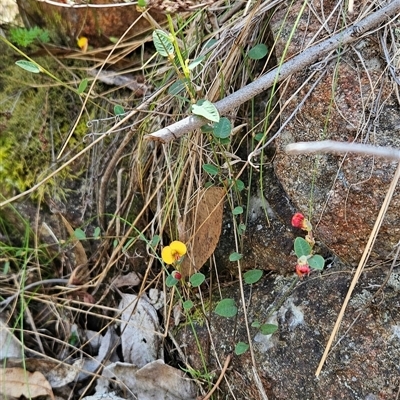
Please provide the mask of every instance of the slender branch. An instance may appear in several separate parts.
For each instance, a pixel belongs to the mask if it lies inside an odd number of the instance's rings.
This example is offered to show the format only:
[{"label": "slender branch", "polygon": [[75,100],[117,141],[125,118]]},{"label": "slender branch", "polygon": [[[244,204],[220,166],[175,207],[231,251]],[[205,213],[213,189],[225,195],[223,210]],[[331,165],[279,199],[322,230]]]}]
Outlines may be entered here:
[{"label": "slender branch", "polygon": [[[215,103],[215,105],[221,115],[226,115],[229,111],[234,109],[271,87],[275,83],[282,81],[297,71],[303,70],[314,63],[324,55],[340,47],[358,40],[370,30],[389,19],[389,17],[400,13],[400,0],[393,0],[391,3],[375,12],[341,32],[305,50],[300,54],[296,56],[239,90]],[[195,116],[189,116],[180,121],[170,125],[151,134],[145,135],[145,139],[166,143],[179,138],[191,131],[199,128],[203,125],[207,123],[206,119]]]},{"label": "slender branch", "polygon": [[370,155],[393,160],[400,160],[400,150],[390,147],[380,147],[358,143],[336,142],[337,141],[325,140],[327,141],[313,142],[299,142],[287,145],[285,149],[285,153],[293,155],[300,154],[329,153],[354,153],[366,155]]}]

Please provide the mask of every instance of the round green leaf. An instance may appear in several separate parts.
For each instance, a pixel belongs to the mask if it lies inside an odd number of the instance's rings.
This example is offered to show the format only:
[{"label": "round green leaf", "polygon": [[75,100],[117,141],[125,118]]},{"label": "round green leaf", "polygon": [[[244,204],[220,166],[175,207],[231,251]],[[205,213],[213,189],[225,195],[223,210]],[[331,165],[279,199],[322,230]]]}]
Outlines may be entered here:
[{"label": "round green leaf", "polygon": [[217,109],[214,104],[207,100],[204,100],[201,105],[197,104],[193,104],[192,106],[192,110],[193,114],[204,117],[205,118],[209,120],[214,122],[218,122],[220,119],[219,113]]},{"label": "round green leaf", "polygon": [[41,71],[39,67],[35,64],[29,61],[25,60],[19,60],[15,62],[16,65],[25,70],[29,72],[36,73],[40,73]]},{"label": "round green leaf", "polygon": [[250,270],[246,272],[243,276],[246,284],[253,284],[260,280],[263,274],[263,271],[258,269],[253,269],[255,270]]},{"label": "round green leaf", "polygon": [[184,310],[190,310],[193,306],[194,305],[192,301],[191,300],[187,300],[185,301],[184,301],[182,305]]},{"label": "round green leaf", "polygon": [[262,326],[261,324],[260,330],[263,335],[267,335],[272,334],[278,330],[278,326],[273,324],[263,324]]},{"label": "round green leaf", "polygon": [[268,51],[268,47],[264,44],[258,44],[251,49],[250,50],[248,54],[249,58],[253,59],[254,60],[259,60],[263,58],[267,55]]},{"label": "round green leaf", "polygon": [[242,254],[235,252],[231,254],[230,253],[229,260],[230,261],[232,262],[240,260],[243,257]]},{"label": "round green leaf", "polygon": [[238,232],[240,235],[244,234],[244,233],[246,229],[246,225],[242,223],[241,222],[238,226]]},{"label": "round green leaf", "polygon": [[236,315],[238,310],[233,299],[231,299],[227,298],[220,301],[217,305],[215,309],[215,313],[223,317],[229,318],[234,316]]},{"label": "round green leaf", "polygon": [[214,176],[218,174],[219,173],[219,169],[215,166],[211,164],[203,164],[202,169],[206,172],[211,176]]},{"label": "round green leaf", "polygon": [[314,255],[308,259],[308,263],[311,268],[317,270],[323,270],[325,263],[325,261],[323,257],[319,255]]},{"label": "round green leaf", "polygon": [[235,207],[232,211],[233,215],[238,215],[243,213],[243,207],[239,206]]},{"label": "round green leaf", "polygon": [[231,123],[229,119],[225,117],[223,117],[215,124],[214,125],[213,132],[214,136],[220,139],[224,139],[229,137],[231,133],[232,129]]},{"label": "round green leaf", "polygon": [[171,57],[174,53],[174,47],[168,34],[162,30],[156,29],[153,33],[152,38],[153,36],[153,42],[157,52],[162,56],[165,57]]},{"label": "round green leaf", "polygon": [[81,94],[85,91],[88,85],[88,79],[86,78],[82,80],[79,85],[78,89],[78,93]]},{"label": "round green leaf", "polygon": [[124,108],[120,105],[115,105],[114,108],[114,113],[116,116],[123,115],[125,113]]},{"label": "round green leaf", "polygon": [[196,273],[192,275],[189,280],[191,284],[193,287],[197,287],[201,285],[204,281],[205,279],[205,275],[201,273]]},{"label": "round green leaf", "polygon": [[174,278],[170,275],[168,277],[167,275],[166,282],[166,286],[169,287],[175,286],[177,284],[178,280]]},{"label": "round green leaf", "polygon": [[235,181],[235,185],[238,191],[241,191],[245,189],[245,187],[244,182],[238,179],[238,180]]},{"label": "round green leaf", "polygon": [[248,344],[244,342],[241,342],[237,343],[234,350],[236,355],[240,355],[246,352],[249,348],[249,344]]},{"label": "round green leaf", "polygon": [[76,228],[74,231],[74,235],[76,239],[80,240],[84,240],[86,239],[86,235],[84,231],[80,228]]},{"label": "round green leaf", "polygon": [[298,237],[295,239],[294,246],[294,250],[297,257],[299,258],[302,256],[307,256],[311,254],[311,247],[309,243],[304,239],[300,237]]}]

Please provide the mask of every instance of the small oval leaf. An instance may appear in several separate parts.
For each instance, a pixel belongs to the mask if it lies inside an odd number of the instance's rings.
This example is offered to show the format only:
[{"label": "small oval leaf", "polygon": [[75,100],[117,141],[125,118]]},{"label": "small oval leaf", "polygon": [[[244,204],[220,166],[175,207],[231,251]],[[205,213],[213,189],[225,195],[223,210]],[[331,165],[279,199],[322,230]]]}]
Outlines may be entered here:
[{"label": "small oval leaf", "polygon": [[219,172],[219,168],[211,164],[203,164],[202,169],[206,172],[211,176],[214,176],[218,174]]},{"label": "small oval leaf", "polygon": [[272,334],[278,330],[278,326],[273,324],[264,324],[260,326],[260,331],[263,335],[267,335]]},{"label": "small oval leaf", "polygon": [[259,281],[261,278],[263,274],[263,271],[258,269],[253,269],[255,270],[250,270],[246,272],[243,276],[246,284],[253,284]]},{"label": "small oval leaf", "polygon": [[299,237],[296,237],[294,244],[294,250],[297,257],[299,258],[302,256],[307,256],[311,254],[311,247],[309,243],[303,238]]},{"label": "small oval leaf", "polygon": [[85,91],[88,85],[88,79],[86,78],[82,80],[79,85],[78,89],[78,93],[81,94]]},{"label": "small oval leaf", "polygon": [[222,117],[214,126],[213,131],[214,136],[220,139],[224,139],[229,137],[231,133],[232,129],[230,120],[226,117]]},{"label": "small oval leaf", "polygon": [[204,281],[205,279],[205,275],[201,273],[194,273],[190,278],[190,282],[193,287],[197,287],[201,285]]},{"label": "small oval leaf", "polygon": [[192,110],[193,114],[204,117],[205,118],[209,120],[214,122],[218,122],[220,119],[219,113],[217,109],[214,104],[207,100],[204,100],[201,105],[197,104],[193,104],[192,106]]},{"label": "small oval leaf", "polygon": [[115,116],[123,115],[125,113],[124,108],[120,105],[115,105],[114,108],[114,112]]},{"label": "small oval leaf", "polygon": [[165,57],[172,57],[174,53],[174,47],[168,34],[162,30],[156,29],[153,33],[153,42],[157,52],[162,56]]},{"label": "small oval leaf", "polygon": [[240,260],[243,257],[242,254],[235,252],[231,254],[230,253],[229,260],[230,261],[232,262]]},{"label": "small oval leaf", "polygon": [[249,348],[249,344],[248,344],[244,342],[241,342],[237,343],[234,350],[236,355],[240,355],[246,352]]},{"label": "small oval leaf", "polygon": [[201,56],[199,57],[194,60],[188,65],[188,69],[191,70],[192,70],[197,66],[203,62],[205,58],[205,56]]},{"label": "small oval leaf", "polygon": [[308,263],[311,268],[317,270],[323,270],[325,263],[325,262],[324,258],[320,255],[314,255],[308,259]]},{"label": "small oval leaf", "polygon": [[172,277],[172,275],[168,275],[170,276],[167,276],[166,281],[166,286],[169,287],[175,286],[177,284],[178,280]]},{"label": "small oval leaf", "polygon": [[248,57],[254,60],[259,60],[263,58],[267,55],[268,51],[268,47],[264,44],[258,44],[248,51]]},{"label": "small oval leaf", "polygon": [[192,301],[191,300],[187,300],[183,302],[182,306],[184,310],[190,310],[193,306],[194,305]]},{"label": "small oval leaf", "polygon": [[84,231],[80,228],[76,228],[74,231],[74,235],[76,239],[80,240],[84,240],[86,239],[86,235]]},{"label": "small oval leaf", "polygon": [[221,300],[217,305],[215,309],[215,313],[223,317],[230,318],[230,317],[234,317],[237,313],[238,310],[233,299],[226,298],[226,299]]},{"label": "small oval leaf", "polygon": [[29,61],[25,60],[19,60],[15,62],[16,65],[25,70],[32,73],[40,73],[41,71],[39,67],[35,64]]},{"label": "small oval leaf", "polygon": [[239,206],[235,207],[232,211],[233,215],[239,215],[243,213],[243,207]]}]

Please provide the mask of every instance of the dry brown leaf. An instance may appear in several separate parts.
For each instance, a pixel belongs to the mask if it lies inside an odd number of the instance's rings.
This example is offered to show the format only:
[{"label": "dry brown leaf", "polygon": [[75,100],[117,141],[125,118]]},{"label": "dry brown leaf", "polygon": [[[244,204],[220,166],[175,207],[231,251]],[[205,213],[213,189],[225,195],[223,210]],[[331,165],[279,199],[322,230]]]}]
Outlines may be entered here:
[{"label": "dry brown leaf", "polygon": [[34,398],[40,396],[50,396],[50,398],[54,400],[54,397],[51,386],[42,373],[36,371],[33,373],[27,371],[22,368],[6,368],[4,369],[0,369],[0,394],[6,398],[9,397],[14,397],[18,398],[22,396],[26,398]]},{"label": "dry brown leaf", "polygon": [[[180,268],[183,277],[186,277],[199,270],[214,252],[219,240],[222,228],[223,208],[223,199],[225,192],[224,188],[213,186],[209,188],[200,190],[197,198],[198,202],[192,209],[186,220],[186,225],[183,230],[185,232],[191,232],[191,237],[186,244],[188,248],[188,254],[184,259]],[[182,237],[181,241],[185,241]]]}]

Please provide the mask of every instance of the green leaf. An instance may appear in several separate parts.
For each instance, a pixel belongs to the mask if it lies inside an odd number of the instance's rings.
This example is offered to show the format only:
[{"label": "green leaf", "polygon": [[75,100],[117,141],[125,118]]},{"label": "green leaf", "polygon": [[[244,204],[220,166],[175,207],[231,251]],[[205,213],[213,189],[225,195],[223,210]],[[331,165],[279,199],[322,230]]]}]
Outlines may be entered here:
[{"label": "green leaf", "polygon": [[113,244],[113,248],[116,248],[117,247],[119,243],[118,239],[114,239]]},{"label": "green leaf", "polygon": [[192,301],[191,300],[187,300],[183,302],[182,306],[184,310],[190,310],[193,306],[194,305]]},{"label": "green leaf", "polygon": [[235,207],[232,211],[233,215],[239,215],[243,213],[243,207],[239,206]]},{"label": "green leaf", "polygon": [[259,328],[261,327],[261,323],[257,320],[255,320],[251,325],[252,327]]},{"label": "green leaf", "polygon": [[161,239],[162,238],[158,235],[154,235],[149,244],[150,246],[154,248],[155,247],[160,243]]},{"label": "green leaf", "polygon": [[302,256],[307,256],[311,254],[311,249],[312,251],[310,244],[304,239],[300,237],[298,237],[295,239],[294,246],[294,250],[297,257],[299,258]]},{"label": "green leaf", "polygon": [[88,79],[86,78],[82,80],[79,85],[78,89],[78,93],[81,94],[85,91],[88,85]]},{"label": "green leaf", "polygon": [[323,270],[325,263],[325,261],[323,257],[319,255],[314,255],[308,259],[308,263],[311,268],[317,270]]},{"label": "green leaf", "polygon": [[147,0],[138,0],[138,7],[140,7],[145,8],[147,4],[146,1]]},{"label": "green leaf", "polygon": [[238,180],[235,181],[235,185],[238,191],[241,191],[245,189],[245,187],[244,182],[238,179]]},{"label": "green leaf", "polygon": [[262,132],[258,133],[254,136],[254,138],[256,141],[261,141],[265,136],[266,135]]},{"label": "green leaf", "polygon": [[29,72],[36,73],[40,73],[41,71],[39,67],[35,64],[29,61],[25,60],[19,60],[15,62],[16,65],[25,70]]},{"label": "green leaf", "polygon": [[211,164],[203,164],[202,169],[211,176],[214,176],[218,174],[219,173],[219,169],[215,166]]},{"label": "green leaf", "polygon": [[231,254],[230,253],[229,260],[230,261],[232,262],[240,260],[243,256],[242,254],[235,252]]},{"label": "green leaf", "polygon": [[95,239],[99,239],[100,237],[101,232],[101,228],[100,227],[96,227],[94,231],[94,237]]},{"label": "green leaf", "polygon": [[123,115],[125,112],[124,108],[120,105],[115,105],[114,108],[114,112],[115,116]]},{"label": "green leaf", "polygon": [[244,234],[246,229],[246,225],[244,223],[240,223],[238,226],[238,232],[240,235]]},{"label": "green leaf", "polygon": [[204,100],[201,105],[197,104],[193,104],[192,106],[192,110],[193,114],[204,117],[205,118],[209,120],[214,122],[218,122],[220,119],[219,113],[217,109],[214,104],[207,100]]},{"label": "green leaf", "polygon": [[233,317],[237,314],[238,310],[233,299],[226,298],[226,299],[221,300],[217,305],[215,309],[215,313],[223,317],[224,317],[228,318]]},{"label": "green leaf", "polygon": [[191,284],[193,287],[197,287],[201,285],[204,281],[205,279],[205,275],[201,273],[196,273],[192,275],[189,280]]},{"label": "green leaf", "polygon": [[263,58],[267,55],[268,51],[268,47],[264,44],[258,44],[248,51],[248,56],[249,58],[255,60],[259,60]]},{"label": "green leaf", "polygon": [[263,274],[263,271],[258,269],[253,269],[255,270],[250,270],[246,272],[243,276],[246,284],[253,284],[259,281],[261,278]]},{"label": "green leaf", "polygon": [[231,123],[229,119],[225,117],[222,117],[215,125],[214,123],[213,132],[213,133],[216,138],[223,139],[229,138],[232,130]]},{"label": "green leaf", "polygon": [[263,335],[267,335],[272,334],[278,330],[278,326],[273,324],[264,324],[260,326],[260,331]]},{"label": "green leaf", "polygon": [[161,30],[157,29],[153,32],[153,42],[157,52],[162,56],[165,57],[172,57],[174,53],[174,47],[170,37],[167,33]]},{"label": "green leaf", "polygon": [[167,275],[166,282],[166,286],[168,287],[172,287],[176,285],[178,281],[178,280],[174,278],[170,275],[168,277]]},{"label": "green leaf", "polygon": [[249,348],[249,344],[248,344],[244,342],[239,342],[235,345],[235,349],[234,351],[236,355],[240,355],[246,352]]},{"label": "green leaf", "polygon": [[188,69],[191,70],[192,70],[197,66],[203,62],[205,58],[205,56],[200,56],[202,57],[199,57],[194,60],[188,65]]},{"label": "green leaf", "polygon": [[86,239],[86,235],[84,231],[80,228],[76,228],[74,231],[74,235],[76,239],[80,240],[84,240]]}]

